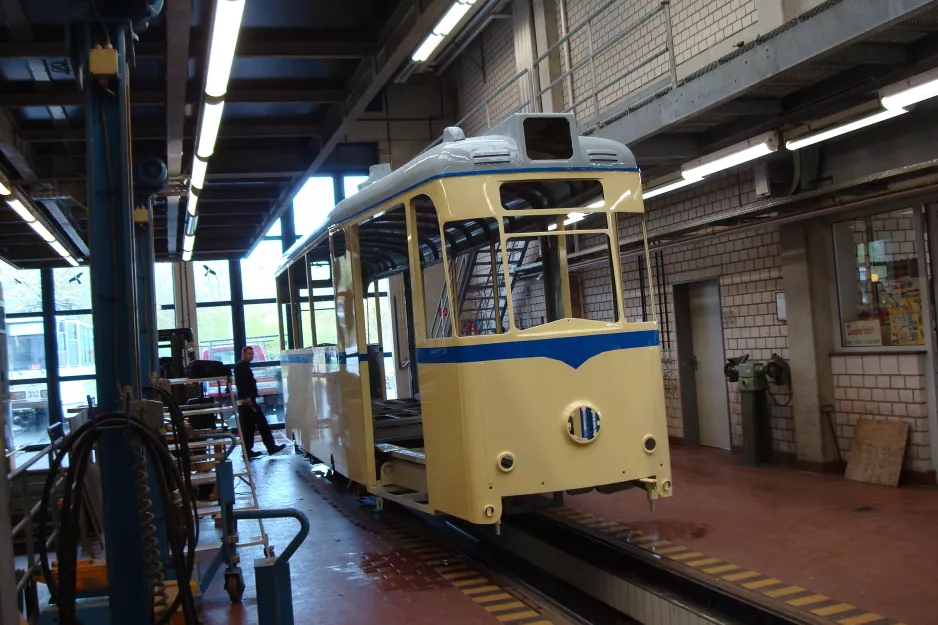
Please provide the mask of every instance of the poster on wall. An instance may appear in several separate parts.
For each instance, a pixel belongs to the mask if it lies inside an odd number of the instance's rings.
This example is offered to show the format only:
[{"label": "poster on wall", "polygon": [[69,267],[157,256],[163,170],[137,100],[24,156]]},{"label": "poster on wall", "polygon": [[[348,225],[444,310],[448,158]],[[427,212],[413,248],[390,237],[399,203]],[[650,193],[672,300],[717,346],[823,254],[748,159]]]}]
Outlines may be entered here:
[{"label": "poster on wall", "polygon": [[882,346],[882,336],[880,324],[877,319],[863,319],[865,320],[848,321],[844,322],[844,345],[849,347],[872,346]]}]

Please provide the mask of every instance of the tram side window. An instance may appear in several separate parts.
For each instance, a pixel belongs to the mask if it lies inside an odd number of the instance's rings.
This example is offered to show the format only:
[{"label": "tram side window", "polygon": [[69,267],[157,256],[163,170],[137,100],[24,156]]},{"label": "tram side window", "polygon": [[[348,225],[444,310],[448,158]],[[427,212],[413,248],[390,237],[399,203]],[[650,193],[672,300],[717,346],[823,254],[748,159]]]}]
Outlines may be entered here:
[{"label": "tram side window", "polygon": [[[489,335],[505,332],[508,326],[507,295],[498,221],[492,217],[446,222],[443,229],[450,269],[451,283],[458,306],[454,306],[451,314],[455,315],[457,335],[462,336]],[[513,246],[509,246],[508,253],[513,260],[521,260]]]},{"label": "tram side window", "polygon": [[427,338],[431,340],[452,337],[450,313],[452,299],[446,289],[445,270],[443,259],[443,248],[441,244],[440,225],[437,211],[431,199],[425,195],[419,195],[413,199],[412,204],[416,219],[418,252],[421,266],[421,277],[424,294],[424,304]]},{"label": "tram side window", "polygon": [[[517,329],[523,330],[566,318],[572,318],[611,322],[617,322],[620,317],[608,234],[567,234],[564,242],[559,235],[528,237],[514,237],[508,240],[525,247],[523,264],[539,263],[538,269],[520,276],[512,285],[512,295],[514,319]],[[574,267],[574,271],[563,271],[564,264]],[[584,262],[584,267],[576,268],[575,263]]]},{"label": "tram side window", "polygon": [[312,294],[311,301],[312,305],[315,337],[315,345],[337,345],[336,313],[335,308],[335,293],[332,284],[332,271],[331,264],[327,261],[314,261],[310,262],[310,277],[312,285]]}]

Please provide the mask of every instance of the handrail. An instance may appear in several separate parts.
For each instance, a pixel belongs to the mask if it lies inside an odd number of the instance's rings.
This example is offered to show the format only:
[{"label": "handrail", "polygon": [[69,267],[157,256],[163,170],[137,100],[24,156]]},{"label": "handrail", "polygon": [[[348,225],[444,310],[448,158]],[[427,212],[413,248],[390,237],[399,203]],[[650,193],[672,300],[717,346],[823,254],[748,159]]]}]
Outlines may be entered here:
[{"label": "handrail", "polygon": [[300,522],[299,531],[276,559],[287,561],[293,555],[308,535],[310,527],[308,517],[298,509],[292,508],[273,508],[269,509],[239,510],[233,510],[234,520],[263,520],[283,518],[293,518]]},{"label": "handrail", "polygon": [[227,447],[223,456],[218,462],[224,462],[229,458],[238,443],[238,438],[234,435],[230,433],[219,432],[210,434],[197,435],[188,440],[191,442],[199,441],[206,442],[219,438],[226,438],[231,440],[232,444]]}]

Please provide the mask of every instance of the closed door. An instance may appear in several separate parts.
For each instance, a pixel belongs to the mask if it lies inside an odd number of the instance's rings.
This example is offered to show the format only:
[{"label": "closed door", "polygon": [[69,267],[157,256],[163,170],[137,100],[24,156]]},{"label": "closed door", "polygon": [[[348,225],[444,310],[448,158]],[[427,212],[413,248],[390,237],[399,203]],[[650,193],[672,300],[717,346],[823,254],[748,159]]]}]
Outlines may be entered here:
[{"label": "closed door", "polygon": [[731,445],[727,389],[723,369],[725,360],[724,353],[719,284],[715,280],[691,284],[689,291],[693,347],[696,371],[696,385],[700,439],[702,445],[729,450]]}]

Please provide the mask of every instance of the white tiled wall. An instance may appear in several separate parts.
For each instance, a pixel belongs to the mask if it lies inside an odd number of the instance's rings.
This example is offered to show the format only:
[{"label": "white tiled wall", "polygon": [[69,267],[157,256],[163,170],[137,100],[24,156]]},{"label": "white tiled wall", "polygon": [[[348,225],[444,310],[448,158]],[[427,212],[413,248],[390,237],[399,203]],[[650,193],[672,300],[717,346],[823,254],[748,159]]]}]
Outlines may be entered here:
[{"label": "white tiled wall", "polygon": [[831,366],[834,377],[835,409],[835,427],[839,446],[846,459],[851,447],[855,425],[859,419],[901,420],[910,424],[910,432],[904,468],[915,471],[931,471],[931,466],[928,433],[924,367],[924,355],[914,354],[895,354],[897,355],[835,356],[831,357]]}]

